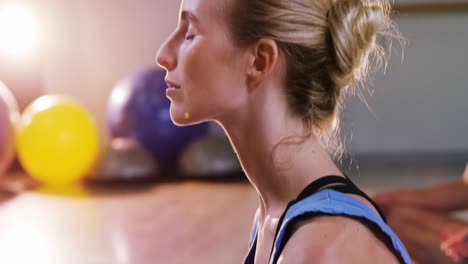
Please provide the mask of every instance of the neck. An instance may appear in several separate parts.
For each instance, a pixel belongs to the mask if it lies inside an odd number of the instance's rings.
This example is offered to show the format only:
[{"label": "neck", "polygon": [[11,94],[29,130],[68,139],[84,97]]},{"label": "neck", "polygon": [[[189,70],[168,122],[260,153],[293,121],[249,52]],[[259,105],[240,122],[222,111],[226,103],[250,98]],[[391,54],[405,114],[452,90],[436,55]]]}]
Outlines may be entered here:
[{"label": "neck", "polygon": [[302,120],[294,117],[287,111],[287,106],[282,104],[285,100],[280,93],[262,91],[262,94],[253,95],[250,102],[246,103],[241,112],[237,111],[234,115],[224,119],[230,121],[217,120],[225,129],[239,158],[245,173],[258,193],[260,201],[260,215],[265,217],[269,215],[280,215],[289,201],[297,197],[301,190],[311,182],[323,176],[330,174],[342,174],[333,162],[328,153],[314,135],[305,136]]}]

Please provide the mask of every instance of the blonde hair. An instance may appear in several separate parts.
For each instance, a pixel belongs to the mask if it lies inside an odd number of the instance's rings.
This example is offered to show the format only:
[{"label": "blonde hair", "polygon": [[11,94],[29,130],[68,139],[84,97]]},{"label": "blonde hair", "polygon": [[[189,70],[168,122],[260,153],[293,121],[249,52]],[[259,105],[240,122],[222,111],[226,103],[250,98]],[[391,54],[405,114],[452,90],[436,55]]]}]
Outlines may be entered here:
[{"label": "blonde hair", "polygon": [[249,45],[264,37],[268,37],[275,40],[281,52],[285,55],[287,64],[286,81],[286,93],[289,105],[293,112],[301,117],[309,129],[319,135],[327,145],[334,142],[331,138],[338,129],[338,118],[342,103],[343,94],[358,83],[366,78],[370,63],[374,61],[379,62],[383,57],[383,50],[376,40],[378,36],[392,28],[390,17],[390,6],[386,1],[380,0],[233,0],[228,12],[228,21],[233,39],[240,45]]}]

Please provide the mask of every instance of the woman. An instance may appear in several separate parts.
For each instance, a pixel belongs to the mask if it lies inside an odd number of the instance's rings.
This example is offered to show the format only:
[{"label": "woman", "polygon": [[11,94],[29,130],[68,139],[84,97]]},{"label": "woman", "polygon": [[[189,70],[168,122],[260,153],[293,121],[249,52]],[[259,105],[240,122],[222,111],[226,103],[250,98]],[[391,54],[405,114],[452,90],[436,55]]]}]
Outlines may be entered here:
[{"label": "woman", "polygon": [[219,0],[184,0],[181,5],[180,18],[177,28],[160,49],[156,59],[158,64],[166,69],[167,95],[171,102],[170,116],[177,125],[187,125],[210,120],[220,123],[228,135],[246,174],[258,193],[259,203],[249,253],[244,263],[398,263],[410,263],[409,258],[402,244],[380,217],[376,208],[343,174],[335,165],[323,142],[331,142],[330,137],[337,128],[337,119],[342,95],[365,76],[369,55],[381,50],[375,43],[376,35],[388,26],[388,7],[379,1],[343,0],[339,1],[321,0]]}]

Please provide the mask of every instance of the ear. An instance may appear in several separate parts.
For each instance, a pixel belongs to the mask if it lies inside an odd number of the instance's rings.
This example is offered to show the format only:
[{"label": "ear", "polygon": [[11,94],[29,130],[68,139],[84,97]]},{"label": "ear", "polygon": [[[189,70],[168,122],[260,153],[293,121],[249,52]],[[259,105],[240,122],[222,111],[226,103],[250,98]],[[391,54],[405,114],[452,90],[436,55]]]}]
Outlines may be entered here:
[{"label": "ear", "polygon": [[247,69],[248,79],[249,83],[253,84],[257,84],[263,80],[269,75],[273,72],[278,62],[279,52],[278,47],[276,43],[273,39],[267,38],[262,38],[253,45],[250,50],[250,57],[249,64]]}]

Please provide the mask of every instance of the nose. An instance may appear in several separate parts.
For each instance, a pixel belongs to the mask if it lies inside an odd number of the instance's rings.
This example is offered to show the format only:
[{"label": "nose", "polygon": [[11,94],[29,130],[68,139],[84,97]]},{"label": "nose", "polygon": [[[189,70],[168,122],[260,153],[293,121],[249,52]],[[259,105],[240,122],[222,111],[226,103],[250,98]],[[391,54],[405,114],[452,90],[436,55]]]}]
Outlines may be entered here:
[{"label": "nose", "polygon": [[165,41],[161,46],[158,51],[155,59],[157,64],[168,71],[170,71],[177,67],[177,62],[176,53],[174,48],[175,48],[171,37]]}]

